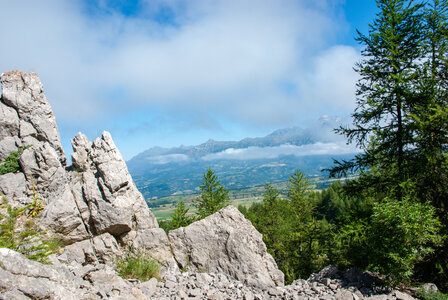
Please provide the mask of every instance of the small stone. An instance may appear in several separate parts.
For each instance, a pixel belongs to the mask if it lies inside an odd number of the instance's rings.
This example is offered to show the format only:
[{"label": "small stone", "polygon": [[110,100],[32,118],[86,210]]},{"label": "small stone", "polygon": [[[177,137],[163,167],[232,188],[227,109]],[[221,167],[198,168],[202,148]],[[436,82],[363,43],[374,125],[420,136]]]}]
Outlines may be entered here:
[{"label": "small stone", "polygon": [[177,286],[176,283],[175,283],[171,281],[166,281],[165,283],[165,287],[169,289],[173,289]]},{"label": "small stone", "polygon": [[329,288],[333,290],[337,290],[338,289],[338,285],[336,284],[329,284]]},{"label": "small stone", "polygon": [[412,300],[415,299],[411,296],[407,294],[403,293],[399,291],[394,291],[392,294],[399,300]]},{"label": "small stone", "polygon": [[145,296],[150,297],[154,294],[158,287],[159,283],[156,278],[151,278],[151,279],[145,282],[143,282],[137,285],[137,289],[138,288],[142,291]]},{"label": "small stone", "polygon": [[329,278],[324,278],[322,281],[323,284],[327,286],[329,286],[331,283],[331,279]]},{"label": "small stone", "polygon": [[268,294],[272,296],[279,296],[283,294],[284,293],[280,290],[276,288],[269,288],[268,290]]},{"label": "small stone", "polygon": [[215,292],[217,293],[212,294],[214,295],[208,296],[208,299],[213,300],[223,300],[227,298],[224,296],[223,295],[221,292]]},{"label": "small stone", "polygon": [[353,295],[350,291],[344,290],[340,290],[335,296],[336,299],[339,300],[353,300]]},{"label": "small stone", "polygon": [[254,300],[262,300],[265,298],[259,294],[255,294],[254,296]]},{"label": "small stone", "polygon": [[189,297],[188,296],[187,294],[184,290],[180,290],[178,294],[178,295],[181,299],[185,299]]},{"label": "small stone", "polygon": [[354,292],[353,295],[354,300],[360,300],[364,299],[364,297],[362,293],[358,290]]},{"label": "small stone", "polygon": [[177,282],[177,279],[175,275],[171,274],[167,274],[165,277],[165,280],[168,281]]},{"label": "small stone", "polygon": [[135,287],[134,286],[131,290],[131,293],[136,299],[141,300],[148,300],[149,298],[144,295],[141,290]]},{"label": "small stone", "polygon": [[427,292],[438,292],[438,287],[433,283],[426,283],[423,285],[423,289]]},{"label": "small stone", "polygon": [[199,289],[192,289],[188,291],[188,296],[192,297],[196,297],[202,295],[202,291]]},{"label": "small stone", "polygon": [[254,300],[254,294],[250,291],[246,291],[245,293],[244,291],[243,298],[245,300]]}]

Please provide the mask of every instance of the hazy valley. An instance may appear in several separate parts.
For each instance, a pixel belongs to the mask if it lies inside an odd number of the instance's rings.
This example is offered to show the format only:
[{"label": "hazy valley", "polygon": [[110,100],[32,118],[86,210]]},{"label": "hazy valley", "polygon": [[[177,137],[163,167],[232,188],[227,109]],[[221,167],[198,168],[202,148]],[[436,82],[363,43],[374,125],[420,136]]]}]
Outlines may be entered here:
[{"label": "hazy valley", "polygon": [[298,169],[305,173],[310,178],[321,177],[326,175],[323,170],[331,166],[334,159],[350,159],[356,151],[355,148],[346,146],[344,142],[331,131],[339,124],[341,120],[324,116],[316,122],[314,127],[306,129],[296,128],[280,129],[264,137],[254,138],[246,138],[239,141],[217,141],[211,140],[196,146],[184,146],[173,148],[166,148],[154,147],[139,154],[127,162],[130,172],[138,187],[151,206],[151,202],[158,198],[177,195],[196,194],[204,173],[209,168],[215,171],[224,186],[231,190],[239,190],[271,183],[286,181],[293,172]]}]

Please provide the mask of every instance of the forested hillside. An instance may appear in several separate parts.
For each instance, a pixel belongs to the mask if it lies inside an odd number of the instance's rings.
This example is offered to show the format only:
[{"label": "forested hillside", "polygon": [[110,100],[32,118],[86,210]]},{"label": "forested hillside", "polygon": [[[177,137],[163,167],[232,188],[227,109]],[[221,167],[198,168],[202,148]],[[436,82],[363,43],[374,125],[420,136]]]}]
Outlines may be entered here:
[{"label": "forested hillside", "polygon": [[230,189],[238,189],[263,185],[267,182],[275,182],[286,181],[289,175],[297,169],[301,170],[309,176],[322,176],[322,170],[331,166],[333,158],[342,159],[351,159],[358,150],[353,146],[347,146],[342,138],[333,133],[333,128],[341,123],[340,119],[323,116],[312,126],[306,129],[296,128],[286,128],[277,130],[266,136],[255,138],[245,138],[239,141],[217,141],[211,140],[196,146],[185,146],[170,148],[157,147],[146,150],[128,161],[128,167],[139,189],[146,199],[169,196],[174,194],[181,195],[197,193],[204,171],[210,168],[220,177],[223,184]]},{"label": "forested hillside", "polygon": [[344,267],[354,266],[379,272],[392,284],[429,281],[435,282],[446,291],[448,287],[448,243],[446,238],[448,226],[448,164],[447,157],[448,135],[448,76],[447,1],[428,1],[378,0],[379,13],[372,22],[368,33],[359,33],[357,39],[363,48],[362,59],[355,67],[361,78],[357,84],[357,107],[353,114],[353,125],[336,130],[350,143],[355,144],[364,151],[351,160],[336,161],[329,174],[333,176],[342,176],[350,172],[358,173],[359,177],[344,184],[336,183],[323,193],[310,193],[306,187],[306,180],[298,173],[291,176],[288,196],[284,199],[278,198],[278,192],[268,186],[263,203],[242,210],[263,234],[269,249],[289,279],[305,275],[329,263]]},{"label": "forested hillside", "polygon": [[[379,10],[367,33],[358,32],[357,40],[362,47],[362,59],[354,66],[361,78],[357,83],[357,106],[352,115],[353,119],[351,126],[337,128],[337,132],[364,151],[351,159],[336,161],[328,171],[333,178],[353,173],[359,176],[344,182],[336,182],[323,191],[312,192],[304,174],[298,171],[290,175],[286,195],[280,196],[280,192],[267,183],[262,203],[239,208],[262,234],[268,249],[285,275],[288,282],[304,277],[330,263],[344,269],[351,267],[377,272],[382,279],[392,285],[417,285],[424,282],[435,282],[442,291],[448,291],[448,161],[447,153],[448,137],[448,0],[419,1],[376,0]],[[204,175],[198,202],[202,206],[207,199],[224,203],[227,196],[221,192],[217,199],[212,194],[220,189],[220,182],[215,178],[211,181]],[[180,202],[173,218],[172,226],[184,226],[192,221],[188,209]]]}]

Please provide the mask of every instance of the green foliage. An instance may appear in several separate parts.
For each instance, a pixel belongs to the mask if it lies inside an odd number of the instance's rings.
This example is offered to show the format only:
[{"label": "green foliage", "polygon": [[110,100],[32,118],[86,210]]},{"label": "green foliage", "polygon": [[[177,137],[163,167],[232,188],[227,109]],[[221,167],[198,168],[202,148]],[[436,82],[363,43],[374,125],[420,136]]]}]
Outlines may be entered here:
[{"label": "green foliage", "polygon": [[160,227],[164,229],[167,232],[178,228],[187,226],[196,220],[193,216],[188,215],[189,208],[186,206],[183,200],[179,200],[176,205],[176,209],[174,211],[171,216],[171,220],[166,220],[159,223]]},{"label": "green foliage", "polygon": [[[0,205],[0,209],[6,210],[6,214],[0,213],[0,247],[3,247],[11,249],[23,254],[30,259],[45,263],[47,262],[47,257],[59,248],[59,241],[55,239],[50,239],[42,240],[41,236],[45,233],[36,230],[33,217],[27,217],[26,212],[32,210],[32,204],[22,207],[13,207],[6,198],[2,197],[3,204]],[[18,228],[18,222],[19,218],[24,224],[23,228]]]},{"label": "green foliage", "polygon": [[316,206],[312,202],[309,196],[310,186],[309,182],[306,178],[305,174],[297,170],[289,177],[289,183],[287,186],[287,193],[288,199],[296,215],[297,222],[305,222],[309,220],[312,216]]},{"label": "green foliage", "polygon": [[6,174],[9,173],[15,173],[19,171],[21,169],[19,163],[19,159],[24,150],[32,146],[30,144],[29,146],[23,147],[19,147],[17,151],[14,151],[10,153],[0,165],[0,175]]},{"label": "green foliage", "polygon": [[43,203],[38,194],[35,187],[33,178],[31,176],[32,187],[33,193],[32,197],[33,201],[32,202],[29,206],[27,214],[29,215],[27,216],[35,217],[39,216],[44,209]]},{"label": "green foliage", "polygon": [[[448,164],[447,160],[448,140],[448,0],[414,1],[410,0],[376,0],[379,11],[367,35],[359,33],[357,39],[363,47],[363,58],[355,67],[361,78],[357,84],[357,106],[353,115],[353,126],[336,130],[347,137],[349,143],[355,143],[364,151],[352,160],[339,162],[329,171],[332,176],[343,175],[353,171],[360,172],[359,178],[344,186],[350,199],[368,195],[374,208],[372,217],[358,216],[358,220],[368,227],[364,233],[368,235],[369,265],[391,276],[392,281],[409,281],[412,277],[429,279],[448,291],[448,243],[446,238],[436,249],[430,237],[436,232],[432,222],[436,214],[441,222],[440,236],[448,236]],[[408,213],[415,211],[428,214],[427,223],[420,223],[425,228],[417,228],[415,219],[405,219],[400,211]],[[386,225],[393,229],[386,230],[388,250],[372,243],[379,240],[381,227]],[[330,215],[331,221],[335,220],[334,216],[347,210],[335,210],[343,206],[338,199],[329,206],[330,210],[321,212]],[[339,226],[335,241],[345,240],[344,227]],[[402,240],[404,235],[424,244],[416,244]],[[352,226],[359,222],[351,212],[348,216]],[[397,214],[394,219],[387,213],[388,209]],[[342,263],[343,252],[337,255]],[[389,204],[404,200],[404,204]],[[328,201],[322,204],[328,208]]]},{"label": "green foliage", "polygon": [[207,169],[209,170],[204,174],[202,182],[199,188],[200,190],[200,196],[194,200],[194,204],[197,208],[200,219],[204,218],[214,213],[230,204],[230,200],[228,194],[228,190],[223,187],[217,177],[211,169]]},{"label": "green foliage", "polygon": [[286,276],[286,282],[290,282],[298,278],[303,278],[329,264],[335,265],[342,270],[355,266],[363,270],[368,269],[378,271],[387,276],[391,284],[408,283],[411,278],[415,265],[429,258],[440,243],[441,238],[438,232],[440,223],[435,215],[435,208],[429,203],[421,203],[415,200],[408,200],[417,194],[414,185],[410,183],[401,185],[405,196],[401,202],[390,198],[380,202],[366,191],[358,197],[351,196],[346,193],[346,186],[353,187],[350,182],[343,184],[339,182],[333,183],[327,190],[311,193],[306,188],[306,179],[296,172],[291,176],[286,199],[282,198],[277,190],[267,183],[262,203],[254,204],[248,208],[240,206],[240,210],[262,234],[268,250]]},{"label": "green foliage", "polygon": [[269,184],[265,185],[265,192],[262,203],[254,204],[250,208],[239,207],[240,211],[245,215],[262,235],[268,251],[274,258],[286,277],[286,282],[290,283],[299,277],[304,278],[325,266],[328,262],[326,244],[333,226],[324,220],[318,220],[312,216],[316,206],[309,191],[310,186],[303,173],[297,171],[290,177],[287,189],[287,199],[280,198],[280,192]]},{"label": "green foliage", "polygon": [[426,291],[422,288],[417,291],[419,298],[423,300],[448,300],[448,295],[441,292],[430,291]]},{"label": "green foliage", "polygon": [[346,219],[346,223],[342,223],[336,226],[333,231],[329,241],[330,245],[328,255],[331,264],[336,266],[342,270],[348,269],[353,266],[355,266],[363,270],[367,268],[368,264],[368,259],[369,249],[367,245],[367,237],[368,223],[365,219],[354,218],[350,219]]},{"label": "green foliage", "polygon": [[159,279],[159,271],[160,267],[159,263],[152,259],[139,252],[130,251],[122,258],[117,261],[116,265],[117,271],[122,278],[126,278],[128,279],[133,278],[138,279],[141,281],[146,281],[154,277]]},{"label": "green foliage", "polygon": [[[423,36],[421,12],[422,6],[414,1],[402,0],[377,0],[377,4],[380,10],[370,28],[369,35],[364,35],[358,32],[357,41],[366,47],[361,51],[364,59],[356,65],[355,70],[362,76],[357,85],[357,107],[353,115],[353,128],[340,127],[338,132],[346,136],[349,142],[354,142],[366,151],[358,156],[353,161],[340,163],[337,167],[332,169],[332,175],[343,174],[348,170],[367,170],[373,165],[379,165],[386,170],[391,168],[395,171],[388,178],[391,184],[405,178],[409,147],[413,142],[413,124],[408,116],[412,111],[416,98],[411,92],[412,88],[416,83],[417,62],[421,57],[421,50],[420,46]],[[372,144],[372,136],[375,142]]]},{"label": "green foliage", "polygon": [[393,284],[409,283],[410,279],[413,274],[415,264],[423,259],[434,251],[434,245],[440,242],[440,238],[438,234],[440,223],[435,215],[435,210],[433,206],[428,203],[420,203],[406,198],[401,201],[391,199],[387,199],[381,203],[376,203],[373,208],[370,227],[368,231],[369,259],[371,269],[378,271],[382,274],[387,275]]}]

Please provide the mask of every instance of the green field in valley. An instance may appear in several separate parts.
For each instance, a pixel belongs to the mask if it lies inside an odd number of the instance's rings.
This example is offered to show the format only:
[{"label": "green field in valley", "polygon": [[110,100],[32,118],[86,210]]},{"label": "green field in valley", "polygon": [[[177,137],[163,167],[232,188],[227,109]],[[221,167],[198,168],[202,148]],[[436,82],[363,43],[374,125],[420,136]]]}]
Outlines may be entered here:
[{"label": "green field in valley", "polygon": [[[186,205],[190,208],[190,213],[195,213],[195,208],[192,201],[200,195],[196,194],[191,194],[189,195],[176,195],[147,200],[148,205],[156,217],[158,221],[169,219],[178,201],[183,200]],[[248,206],[262,201],[265,190],[264,185],[241,189],[229,190],[229,196],[233,206],[243,205]],[[339,179],[331,179],[321,176],[317,177],[309,178],[309,179],[313,189],[318,190],[325,188],[334,181]],[[272,183],[272,186],[278,189],[283,197],[286,193],[287,181],[281,181],[283,182]]]}]

